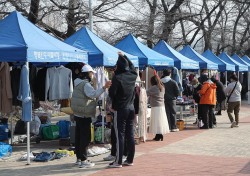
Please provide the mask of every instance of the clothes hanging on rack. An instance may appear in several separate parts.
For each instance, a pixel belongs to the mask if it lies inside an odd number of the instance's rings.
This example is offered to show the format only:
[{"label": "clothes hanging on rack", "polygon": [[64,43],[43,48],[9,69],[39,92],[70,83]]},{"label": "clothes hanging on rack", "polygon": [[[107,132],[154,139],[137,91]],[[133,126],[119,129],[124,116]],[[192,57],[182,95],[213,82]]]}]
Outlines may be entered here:
[{"label": "clothes hanging on rack", "polygon": [[[48,68],[47,70],[46,77],[45,96],[45,100],[47,100],[47,97],[50,101],[55,100],[65,99],[69,99],[72,97],[73,87],[72,76],[72,72],[70,69],[63,67],[65,66],[59,66],[61,67],[56,67]],[[48,97],[47,95],[48,93]]]},{"label": "clothes hanging on rack", "polygon": [[175,67],[174,66],[172,70],[172,74],[171,78],[177,82],[179,89],[180,93],[181,92],[183,91],[183,87],[182,86],[180,77],[178,69]]},{"label": "clothes hanging on rack", "polygon": [[147,96],[145,88],[141,87],[140,89],[139,106],[138,121],[139,133],[139,137],[142,137],[143,141],[145,142],[147,138]]},{"label": "clothes hanging on rack", "polygon": [[[96,72],[95,76],[96,78],[96,90],[100,89],[101,88],[105,85],[105,81],[106,83],[109,79],[108,78],[108,73],[101,67],[99,68],[94,69]],[[99,97],[99,100],[102,100],[103,97],[107,97],[108,93],[107,95],[107,92],[103,92],[105,93],[103,94]],[[104,75],[104,80],[103,78]]]},{"label": "clothes hanging on rack", "polygon": [[12,98],[11,81],[10,72],[10,68],[7,62],[1,62],[0,65],[0,112],[5,113],[10,113],[12,109]]},{"label": "clothes hanging on rack", "polygon": [[21,68],[18,67],[20,66],[16,67],[14,66],[10,72],[11,78],[11,82],[12,98],[13,96],[12,101],[12,105],[17,106],[21,106],[21,103],[17,98],[19,91],[20,80],[21,72]]},{"label": "clothes hanging on rack", "polygon": [[29,79],[29,70],[27,66],[28,65],[23,65],[21,72],[20,82],[19,91],[18,100],[22,101],[22,120],[27,122],[32,120],[32,101],[30,88]]},{"label": "clothes hanging on rack", "polygon": [[45,92],[46,82],[46,78],[47,68],[45,67],[43,68],[39,70],[38,70],[34,88],[34,94],[36,98],[40,101],[45,101]]}]

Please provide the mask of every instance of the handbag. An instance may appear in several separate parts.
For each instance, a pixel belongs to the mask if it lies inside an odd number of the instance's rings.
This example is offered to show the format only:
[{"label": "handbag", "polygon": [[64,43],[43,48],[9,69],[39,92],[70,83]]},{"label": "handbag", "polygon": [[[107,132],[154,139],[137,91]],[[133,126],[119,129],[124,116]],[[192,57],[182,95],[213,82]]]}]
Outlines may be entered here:
[{"label": "handbag", "polygon": [[228,109],[228,102],[231,96],[235,89],[238,82],[236,82],[234,87],[230,94],[227,98],[226,105],[226,109]]}]

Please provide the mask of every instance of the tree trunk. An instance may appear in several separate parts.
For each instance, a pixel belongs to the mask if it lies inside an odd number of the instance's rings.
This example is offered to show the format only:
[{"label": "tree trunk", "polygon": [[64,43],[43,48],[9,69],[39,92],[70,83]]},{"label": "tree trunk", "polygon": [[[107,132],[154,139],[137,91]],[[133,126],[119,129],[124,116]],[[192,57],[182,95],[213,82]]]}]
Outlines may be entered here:
[{"label": "tree trunk", "polygon": [[67,31],[64,37],[66,37],[66,38],[70,36],[76,32],[76,25],[75,12],[75,8],[77,5],[77,0],[69,0],[69,8],[67,16],[66,14],[67,25],[68,23],[67,27],[68,25]]},{"label": "tree trunk", "polygon": [[153,48],[153,39],[154,29],[154,25],[156,14],[157,0],[153,0],[153,4],[151,4],[148,0],[147,3],[149,4],[150,8],[150,15],[148,23],[149,28],[148,26],[147,37],[147,45],[149,48]]},{"label": "tree trunk", "polygon": [[40,0],[31,0],[30,9],[28,17],[28,20],[34,24],[38,23],[37,22],[38,17],[39,7]]}]

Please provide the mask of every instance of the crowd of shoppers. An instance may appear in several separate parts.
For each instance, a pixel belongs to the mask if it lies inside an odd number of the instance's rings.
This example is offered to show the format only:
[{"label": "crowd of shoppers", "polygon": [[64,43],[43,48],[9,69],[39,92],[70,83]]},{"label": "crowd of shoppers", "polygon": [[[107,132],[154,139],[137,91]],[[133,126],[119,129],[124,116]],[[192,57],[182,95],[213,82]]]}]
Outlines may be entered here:
[{"label": "crowd of shoppers", "polygon": [[[103,87],[99,89],[95,89],[93,85],[93,78],[95,72],[92,67],[88,65],[84,65],[74,81],[74,89],[71,101],[71,105],[76,123],[75,139],[76,163],[80,168],[84,168],[93,167],[95,164],[88,160],[87,151],[91,138],[91,119],[95,117],[96,111],[96,99],[108,88],[109,96],[108,115],[112,117],[111,124],[111,141],[112,145],[111,154],[103,160],[114,161],[108,165],[111,168],[120,168],[124,165],[133,166],[135,151],[134,128],[135,111],[134,104],[135,90],[136,80],[138,76],[134,66],[130,60],[122,53],[118,53],[118,59],[114,71],[112,81],[107,81]],[[202,124],[199,129],[207,129],[216,127],[216,119],[215,115],[222,115],[222,105],[227,99],[228,107],[227,111],[229,119],[231,123],[231,128],[235,127],[239,127],[239,114],[241,102],[241,93],[242,87],[235,74],[230,76],[230,82],[225,89],[223,84],[214,77],[209,77],[208,70],[203,69],[199,78],[193,75],[188,78],[183,92],[187,92],[189,98],[192,98],[197,105],[198,111],[197,121],[193,124]],[[171,132],[178,132],[176,114],[176,101],[182,90],[176,81],[171,78],[172,69],[164,69],[161,79],[156,73],[150,80],[151,86],[147,91],[151,108],[149,132],[155,134],[154,141],[162,141],[164,134]],[[217,107],[217,113],[215,114],[215,107]],[[232,116],[234,112],[235,118]]]}]

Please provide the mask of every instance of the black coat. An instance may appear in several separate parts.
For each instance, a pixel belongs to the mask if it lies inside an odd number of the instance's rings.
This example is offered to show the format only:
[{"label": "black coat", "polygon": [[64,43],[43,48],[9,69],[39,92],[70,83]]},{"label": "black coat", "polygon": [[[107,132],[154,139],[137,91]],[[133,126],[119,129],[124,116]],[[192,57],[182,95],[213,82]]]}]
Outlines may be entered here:
[{"label": "black coat", "polygon": [[224,86],[223,86],[222,82],[221,82],[217,80],[215,81],[216,87],[217,85],[216,92],[217,102],[221,103],[222,101],[226,99],[226,95],[224,90]]},{"label": "black coat", "polygon": [[201,90],[202,86],[200,83],[196,88],[193,88],[193,94],[192,92],[193,98],[195,101],[195,102],[199,104],[200,100],[200,96],[198,92]]}]

